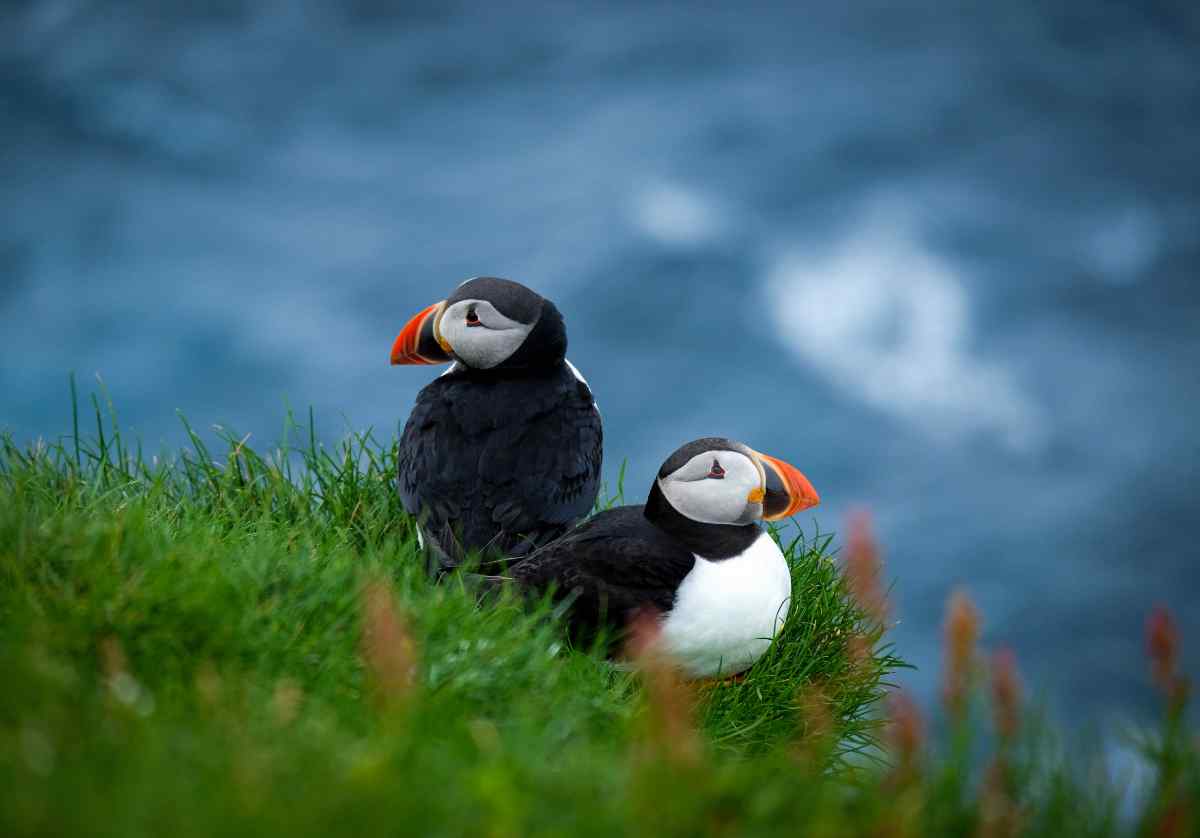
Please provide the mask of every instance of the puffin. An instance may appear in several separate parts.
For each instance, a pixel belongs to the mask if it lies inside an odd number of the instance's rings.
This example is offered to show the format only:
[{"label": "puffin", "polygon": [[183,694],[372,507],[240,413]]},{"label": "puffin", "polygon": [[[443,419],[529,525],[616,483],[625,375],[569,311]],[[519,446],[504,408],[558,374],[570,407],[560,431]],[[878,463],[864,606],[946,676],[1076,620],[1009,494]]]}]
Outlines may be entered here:
[{"label": "puffin", "polygon": [[460,284],[446,299],[425,308],[408,321],[391,346],[391,365],[452,364],[419,392],[398,444],[398,485],[403,507],[416,521],[418,539],[439,571],[450,570],[472,553],[515,562],[566,532],[594,508],[602,461],[602,423],[588,382],[566,358],[567,338],[563,317],[554,303],[519,283],[498,277],[475,277]]},{"label": "puffin", "polygon": [[556,541],[537,550],[502,576],[487,577],[489,586],[512,584],[534,596],[547,593],[566,603],[569,625],[576,637],[590,637],[603,626],[618,635],[636,615],[649,611],[657,614],[663,648],[686,675],[695,679],[731,677],[745,671],[765,652],[786,619],[791,603],[791,573],[782,551],[760,522],[786,518],[819,503],[819,496],[807,478],[792,465],[725,437],[707,437],[686,443],[668,457],[659,470],[643,506],[630,505],[599,512]]}]

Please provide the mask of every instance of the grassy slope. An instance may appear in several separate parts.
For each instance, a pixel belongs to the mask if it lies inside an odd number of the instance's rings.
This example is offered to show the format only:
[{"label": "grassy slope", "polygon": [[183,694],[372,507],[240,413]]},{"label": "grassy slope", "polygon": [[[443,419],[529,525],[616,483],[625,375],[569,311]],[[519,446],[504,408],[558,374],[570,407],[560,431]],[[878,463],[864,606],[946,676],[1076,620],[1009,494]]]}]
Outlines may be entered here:
[{"label": "grassy slope", "polygon": [[[797,600],[781,640],[742,683],[682,692],[668,680],[646,692],[638,676],[616,670],[594,651],[569,649],[549,605],[529,609],[507,600],[482,609],[456,581],[432,586],[419,570],[411,530],[391,487],[392,454],[369,437],[353,437],[332,453],[312,444],[265,459],[231,435],[218,463],[201,442],[169,465],[149,464],[99,421],[93,444],[23,450],[5,442],[0,456],[0,834],[322,834],[370,830],[434,834],[546,834],[869,831],[895,821],[901,832],[975,832],[981,810],[960,758],[952,757],[911,782],[847,754],[869,748],[879,731],[873,710],[887,672],[898,665],[867,618],[849,601],[824,537],[789,544]],[[1054,835],[1066,823],[1105,835],[1115,827],[1105,793],[1086,794],[1062,773],[1026,782],[1037,806],[1025,824]],[[370,618],[377,645],[363,646],[364,586],[373,580],[401,615]],[[691,735],[681,703],[693,704],[701,759],[672,744]],[[853,663],[846,638],[865,632],[874,653]],[[404,648],[410,638],[417,663],[415,680],[408,686]],[[1194,760],[1182,775],[1195,788]]]}]

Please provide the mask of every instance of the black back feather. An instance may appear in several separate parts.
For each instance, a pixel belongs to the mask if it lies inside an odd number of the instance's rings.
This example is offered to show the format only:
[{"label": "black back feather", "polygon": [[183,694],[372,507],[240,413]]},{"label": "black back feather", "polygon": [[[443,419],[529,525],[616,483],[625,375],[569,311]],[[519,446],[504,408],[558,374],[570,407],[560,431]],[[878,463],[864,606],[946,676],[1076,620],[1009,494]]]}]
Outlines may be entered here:
[{"label": "black back feather", "polygon": [[672,609],[678,587],[694,566],[695,555],[676,539],[646,519],[641,506],[624,506],[598,513],[555,542],[544,547],[510,569],[510,576],[525,589],[540,592],[553,589],[559,599],[573,598],[570,621],[577,635],[587,637],[603,626],[622,629],[631,616],[648,606],[664,613]]},{"label": "black back feather", "polygon": [[560,536],[593,508],[598,490],[602,455],[602,425],[589,390],[560,359],[554,365],[477,371],[462,367],[435,380],[421,390],[398,445],[399,489],[404,508],[418,519],[426,536],[455,564],[473,550],[510,557],[522,556]]}]

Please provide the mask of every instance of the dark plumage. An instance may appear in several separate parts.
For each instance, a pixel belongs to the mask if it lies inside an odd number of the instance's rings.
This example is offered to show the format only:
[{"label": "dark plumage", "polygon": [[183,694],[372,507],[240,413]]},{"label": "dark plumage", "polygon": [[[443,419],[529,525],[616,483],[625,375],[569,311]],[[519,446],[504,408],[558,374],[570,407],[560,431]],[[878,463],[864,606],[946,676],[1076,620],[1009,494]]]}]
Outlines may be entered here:
[{"label": "dark plumage", "polygon": [[462,560],[465,549],[491,549],[506,557],[521,556],[562,534],[592,509],[598,489],[602,442],[601,424],[590,392],[561,361],[554,369],[478,371],[460,368],[431,382],[419,394],[399,444],[399,489],[406,510],[420,519],[424,533],[446,554],[452,564]]},{"label": "dark plumage", "polygon": [[778,520],[819,502],[818,495],[802,472],[783,461],[724,438],[710,437],[687,443],[666,460],[652,485],[645,506],[627,506],[599,513],[558,540],[539,549],[510,569],[507,577],[491,576],[481,580],[488,589],[508,583],[536,596],[549,591],[569,604],[570,626],[575,637],[586,642],[600,629],[621,630],[638,611],[656,611],[664,650],[695,678],[742,672],[763,654],[785,619],[791,602],[791,575],[782,550],[759,524],[764,520]]},{"label": "dark plumage", "polygon": [[581,524],[559,540],[540,550],[510,569],[509,574],[521,587],[534,591],[553,589],[560,598],[573,597],[570,620],[578,635],[586,638],[603,626],[621,628],[633,614],[648,606],[664,613],[672,608],[678,587],[694,566],[696,556],[677,539],[647,519],[642,506],[623,506],[601,512]]},{"label": "dark plumage", "polygon": [[[470,551],[517,559],[560,536],[593,508],[598,490],[602,455],[601,421],[590,390],[564,359],[567,343],[563,319],[554,304],[512,281],[479,277],[462,285],[444,302],[417,316],[398,340],[392,361],[400,363],[428,363],[454,359],[454,367],[421,390],[398,445],[399,489],[404,508],[418,520],[426,544],[444,567],[459,564]],[[496,313],[529,332],[518,346],[492,367],[479,369],[469,366],[438,327],[449,328],[441,312],[467,311],[467,327],[479,325],[474,300],[485,301]],[[493,351],[495,333],[485,328],[458,329],[459,338],[476,344],[458,348],[467,355]]]}]

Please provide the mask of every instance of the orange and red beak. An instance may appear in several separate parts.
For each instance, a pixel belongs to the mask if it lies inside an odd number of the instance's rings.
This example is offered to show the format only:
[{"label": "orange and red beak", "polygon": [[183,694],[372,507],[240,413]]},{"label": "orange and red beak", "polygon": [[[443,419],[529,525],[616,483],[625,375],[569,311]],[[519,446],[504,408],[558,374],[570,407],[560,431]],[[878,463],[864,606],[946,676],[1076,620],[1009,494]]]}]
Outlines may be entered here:
[{"label": "orange and red beak", "polygon": [[763,520],[777,520],[787,518],[805,509],[816,506],[820,501],[819,495],[805,475],[793,466],[779,459],[759,452],[755,452],[761,460],[766,476],[766,489],[763,501]]},{"label": "orange and red beak", "polygon": [[390,361],[392,365],[437,364],[452,360],[437,331],[437,322],[445,305],[443,301],[426,308],[409,320],[396,339],[391,350]]}]

